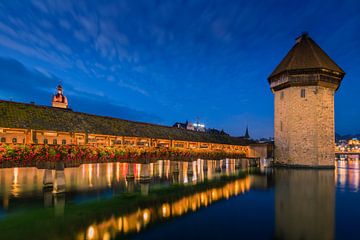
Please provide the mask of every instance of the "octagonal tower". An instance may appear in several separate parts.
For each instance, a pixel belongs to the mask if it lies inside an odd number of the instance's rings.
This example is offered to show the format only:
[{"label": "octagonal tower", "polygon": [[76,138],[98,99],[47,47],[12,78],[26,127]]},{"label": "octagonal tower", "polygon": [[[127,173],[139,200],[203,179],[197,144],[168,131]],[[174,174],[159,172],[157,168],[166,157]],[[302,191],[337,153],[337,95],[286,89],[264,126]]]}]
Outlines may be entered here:
[{"label": "octagonal tower", "polygon": [[296,39],[296,43],[268,78],[271,89],[274,94],[274,123],[275,155],[274,164],[281,165],[307,167],[334,168],[335,152],[334,109],[334,94],[339,87],[345,73],[306,33]]}]

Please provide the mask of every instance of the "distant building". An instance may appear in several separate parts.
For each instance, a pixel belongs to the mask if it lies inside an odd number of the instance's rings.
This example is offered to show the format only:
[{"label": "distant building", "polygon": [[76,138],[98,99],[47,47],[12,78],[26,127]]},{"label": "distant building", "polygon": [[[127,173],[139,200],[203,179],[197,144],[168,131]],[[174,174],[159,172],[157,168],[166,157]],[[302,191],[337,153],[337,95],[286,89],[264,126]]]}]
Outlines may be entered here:
[{"label": "distant building", "polygon": [[172,126],[180,129],[192,130],[193,131],[195,130],[194,125],[190,122],[186,121],[185,123],[177,122]]},{"label": "distant building", "polygon": [[220,130],[213,128],[207,128],[206,131],[207,133],[214,134],[222,135],[231,136],[223,130],[224,129]]},{"label": "distant building", "polygon": [[52,107],[63,108],[68,108],[68,101],[66,97],[63,93],[63,89],[61,85],[58,85],[57,90],[57,94],[53,95],[52,102]]},{"label": "distant building", "polygon": [[173,127],[194,131],[202,132],[206,132],[206,129],[204,124],[200,123],[192,123],[188,121],[184,122],[186,123],[176,122],[177,123],[173,124]]},{"label": "distant building", "polygon": [[200,132],[205,132],[206,131],[205,126],[204,124],[200,123],[194,123],[193,126],[194,126],[194,130]]}]

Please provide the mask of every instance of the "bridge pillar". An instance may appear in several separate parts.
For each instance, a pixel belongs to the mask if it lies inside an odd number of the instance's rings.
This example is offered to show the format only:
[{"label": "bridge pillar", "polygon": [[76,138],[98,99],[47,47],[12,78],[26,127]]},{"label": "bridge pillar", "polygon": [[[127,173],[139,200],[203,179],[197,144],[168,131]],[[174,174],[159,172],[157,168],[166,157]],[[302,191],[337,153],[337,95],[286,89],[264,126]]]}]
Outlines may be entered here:
[{"label": "bridge pillar", "polygon": [[51,207],[53,204],[53,199],[52,190],[47,188],[44,188],[43,190],[44,206],[46,208]]},{"label": "bridge pillar", "polygon": [[60,163],[56,163],[55,177],[53,189],[53,194],[56,194],[63,193],[66,191],[65,184],[64,164],[59,162]]},{"label": "bridge pillar", "polygon": [[215,172],[220,173],[221,172],[220,161],[221,160],[216,160],[215,165]]},{"label": "bridge pillar", "polygon": [[187,175],[189,176],[193,176],[193,162],[188,162]]},{"label": "bridge pillar", "polygon": [[221,165],[222,169],[226,169],[226,165],[227,159],[223,159],[222,162],[222,167]]},{"label": "bridge pillar", "polygon": [[175,164],[174,173],[179,173],[179,164],[181,163],[177,162]]},{"label": "bridge pillar", "polygon": [[151,181],[150,174],[150,164],[141,164],[140,179],[140,183],[149,183]]},{"label": "bridge pillar", "polygon": [[62,216],[64,215],[65,205],[65,193],[61,193],[63,194],[56,194],[54,197],[54,207],[55,215],[58,216]]},{"label": "bridge pillar", "polygon": [[149,182],[145,183],[140,183],[141,195],[144,196],[148,196],[149,194],[149,186],[150,186]]},{"label": "bridge pillar", "polygon": [[52,188],[53,186],[53,180],[54,182],[53,177],[52,170],[50,169],[45,169],[44,173],[43,182],[43,187],[46,188]]},{"label": "bridge pillar", "polygon": [[207,172],[208,168],[208,160],[203,160],[203,171],[206,172]]},{"label": "bridge pillar", "polygon": [[134,169],[133,165],[135,164],[131,163],[128,163],[128,166],[126,178],[127,181],[132,180],[134,180]]},{"label": "bridge pillar", "polygon": [[146,196],[149,194],[149,188],[151,180],[150,175],[150,164],[141,164],[140,182],[141,195]]}]

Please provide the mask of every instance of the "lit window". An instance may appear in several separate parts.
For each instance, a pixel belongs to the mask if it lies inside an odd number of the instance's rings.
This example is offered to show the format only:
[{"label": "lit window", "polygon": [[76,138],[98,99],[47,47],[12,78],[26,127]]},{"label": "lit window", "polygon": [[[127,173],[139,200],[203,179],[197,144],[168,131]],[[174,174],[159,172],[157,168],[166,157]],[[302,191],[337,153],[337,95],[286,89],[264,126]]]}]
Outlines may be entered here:
[{"label": "lit window", "polygon": [[5,143],[6,142],[6,138],[4,137],[2,137],[1,140],[2,143]]},{"label": "lit window", "polygon": [[17,143],[17,138],[13,138],[12,141],[13,143]]},{"label": "lit window", "polygon": [[54,139],[53,142],[54,145],[57,145],[57,139]]},{"label": "lit window", "polygon": [[281,92],[280,95],[280,96],[281,101],[284,97],[284,92]]},{"label": "lit window", "polygon": [[46,139],[43,140],[44,144],[48,144],[48,140]]},{"label": "lit window", "polygon": [[306,94],[305,89],[301,89],[301,98],[305,98]]},{"label": "lit window", "polygon": [[66,145],[66,140],[64,140],[66,139],[62,140],[62,145]]}]

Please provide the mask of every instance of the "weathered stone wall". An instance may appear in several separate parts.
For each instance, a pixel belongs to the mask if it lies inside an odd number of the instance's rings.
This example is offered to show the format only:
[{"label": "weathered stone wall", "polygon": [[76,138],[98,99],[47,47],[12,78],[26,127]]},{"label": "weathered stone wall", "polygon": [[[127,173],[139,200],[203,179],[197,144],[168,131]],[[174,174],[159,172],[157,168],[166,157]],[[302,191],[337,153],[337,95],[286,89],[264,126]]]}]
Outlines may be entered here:
[{"label": "weathered stone wall", "polygon": [[[291,87],[275,92],[275,118],[274,122],[275,128],[274,132],[275,142],[275,163],[280,164],[310,166],[321,167],[334,166],[335,151],[334,153],[335,144],[334,141],[335,137],[334,132],[334,89],[318,86],[300,86],[298,87]],[[305,90],[305,97],[301,98],[301,89]]]}]

